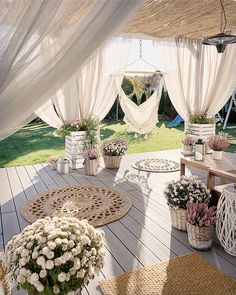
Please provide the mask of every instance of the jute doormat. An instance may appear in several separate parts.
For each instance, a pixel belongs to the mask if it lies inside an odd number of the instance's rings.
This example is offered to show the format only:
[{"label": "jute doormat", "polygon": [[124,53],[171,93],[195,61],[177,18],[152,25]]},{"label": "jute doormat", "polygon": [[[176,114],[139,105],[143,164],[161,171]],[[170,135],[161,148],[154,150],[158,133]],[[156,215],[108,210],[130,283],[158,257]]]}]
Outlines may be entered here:
[{"label": "jute doormat", "polygon": [[89,185],[82,185],[80,186],[72,186],[50,190],[44,193],[39,194],[32,199],[29,200],[23,207],[21,213],[26,220],[31,223],[35,222],[38,218],[43,218],[47,216],[65,216],[76,217],[80,219],[87,219],[90,224],[96,227],[109,223],[121,218],[128,212],[132,205],[131,200],[123,194],[113,188],[107,187],[100,187]]},{"label": "jute doormat", "polygon": [[104,295],[231,295],[236,294],[236,281],[228,277],[204,259],[199,254],[189,254],[171,260],[167,262],[162,262],[155,265],[146,267],[132,272],[99,282]]},{"label": "jute doormat", "polygon": [[163,159],[142,159],[137,161],[132,164],[133,168],[137,169],[138,170],[149,172],[164,173],[178,171],[179,169],[179,164],[176,162],[171,160]]}]

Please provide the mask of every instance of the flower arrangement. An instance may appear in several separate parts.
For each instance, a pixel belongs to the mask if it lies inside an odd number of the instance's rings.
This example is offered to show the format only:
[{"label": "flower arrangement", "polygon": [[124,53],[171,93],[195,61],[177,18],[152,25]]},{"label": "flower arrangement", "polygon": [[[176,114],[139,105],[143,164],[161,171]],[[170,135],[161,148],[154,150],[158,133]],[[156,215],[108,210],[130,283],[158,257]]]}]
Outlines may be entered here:
[{"label": "flower arrangement", "polygon": [[97,132],[99,129],[99,122],[97,118],[93,117],[88,117],[90,118],[80,120],[76,120],[69,122],[65,122],[56,130],[57,135],[63,137],[68,136],[72,133],[70,132],[81,131],[86,131],[86,145],[90,145],[95,146],[97,143]]},{"label": "flower arrangement", "polygon": [[208,144],[211,149],[215,151],[222,151],[226,148],[229,147],[230,143],[229,135],[226,133],[220,132],[220,133],[216,135],[209,138],[208,140]]},{"label": "flower arrangement", "polygon": [[186,210],[186,206],[188,201],[197,202],[201,202],[208,203],[211,197],[210,192],[206,187],[204,183],[203,183],[196,177],[192,176],[188,177],[186,176],[182,176],[180,180],[174,181],[168,184],[167,188],[165,189],[164,194],[167,199],[167,202],[170,207],[174,209],[182,209]]},{"label": "flower arrangement", "polygon": [[81,120],[73,120],[75,121],[67,122],[67,121],[62,124],[57,130],[56,132],[57,134],[58,135],[62,137],[68,136],[72,133],[70,132],[81,131],[86,131],[84,122]]},{"label": "flower arrangement", "polygon": [[191,113],[189,117],[189,122],[192,124],[211,124],[215,123],[215,122],[214,118],[209,118],[206,113]]},{"label": "flower arrangement", "polygon": [[192,136],[188,135],[186,135],[182,141],[183,144],[187,146],[193,146],[195,142]]},{"label": "flower arrangement", "polygon": [[88,147],[85,147],[82,153],[85,160],[94,160],[99,158],[99,153],[97,149],[90,146],[86,146]]},{"label": "flower arrangement", "polygon": [[19,289],[26,289],[29,295],[39,294],[46,295],[46,294],[75,295],[79,293],[85,284],[88,284],[89,280],[94,278],[95,274],[99,273],[104,263],[104,254],[103,233],[93,228],[86,220],[80,221],[76,218],[61,217],[63,218],[56,217],[37,220],[34,224],[28,226],[19,234],[13,237],[11,241],[7,244],[6,251],[7,262],[12,276],[15,279]]},{"label": "flower arrangement", "polygon": [[103,142],[102,151],[103,149],[103,154],[107,156],[121,156],[125,154],[125,152],[128,148],[128,144],[123,140],[118,139],[115,139],[111,140],[107,140]]},{"label": "flower arrangement", "polygon": [[209,206],[205,203],[203,203],[195,202],[197,203],[189,202],[187,204],[187,222],[195,226],[202,227],[208,227],[216,224],[216,207],[207,207]]}]

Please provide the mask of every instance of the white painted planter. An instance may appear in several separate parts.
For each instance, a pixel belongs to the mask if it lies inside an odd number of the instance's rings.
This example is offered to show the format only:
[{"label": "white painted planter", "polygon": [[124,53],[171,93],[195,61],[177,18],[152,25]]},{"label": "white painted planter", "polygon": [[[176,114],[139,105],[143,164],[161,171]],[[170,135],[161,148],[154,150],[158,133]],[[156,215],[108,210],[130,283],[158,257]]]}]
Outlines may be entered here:
[{"label": "white painted planter", "polygon": [[182,148],[182,153],[187,156],[193,155],[193,146],[191,145],[184,145],[183,143]]},{"label": "white painted planter", "polygon": [[70,160],[70,167],[73,169],[83,168],[84,159],[82,155],[82,152],[85,146],[86,131],[78,131],[76,132],[71,132],[71,135],[65,137],[65,153],[66,157]]},{"label": "white painted planter", "polygon": [[207,250],[211,248],[212,244],[214,230],[214,226],[212,225],[208,227],[201,227],[195,226],[187,222],[187,229],[189,244],[194,248],[198,250]]},{"label": "white painted planter", "polygon": [[91,176],[96,175],[98,172],[98,159],[93,159],[95,160],[85,160],[85,174]]},{"label": "white painted planter", "polygon": [[[195,142],[199,139],[201,138],[202,139],[206,142],[207,142],[208,138],[216,134],[216,127],[215,123],[209,124],[192,124],[188,122],[185,122],[185,133],[187,133],[194,138]],[[206,146],[206,153],[210,153],[213,151],[209,149],[207,145]]]},{"label": "white painted planter", "polygon": [[[65,141],[65,152],[66,156],[70,161],[70,166],[72,169],[76,169],[81,168],[84,166],[84,159],[82,155],[82,152],[85,146],[86,132],[87,131],[77,131],[75,132],[71,132],[71,136],[66,136]],[[100,137],[100,130],[98,130],[97,135],[97,139],[99,143]]]},{"label": "white painted planter", "polygon": [[212,154],[212,158],[216,160],[221,160],[222,159],[223,151],[215,151],[213,150]]}]

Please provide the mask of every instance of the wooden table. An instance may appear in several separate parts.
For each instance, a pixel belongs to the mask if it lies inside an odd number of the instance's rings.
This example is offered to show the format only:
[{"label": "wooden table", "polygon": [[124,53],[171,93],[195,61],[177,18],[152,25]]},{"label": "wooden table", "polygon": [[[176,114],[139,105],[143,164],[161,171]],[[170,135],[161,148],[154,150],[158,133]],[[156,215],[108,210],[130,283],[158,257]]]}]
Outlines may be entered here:
[{"label": "wooden table", "polygon": [[204,171],[207,172],[208,177],[207,178],[207,186],[209,187],[213,185],[212,182],[213,180],[209,178],[209,172],[215,171],[214,176],[218,176],[221,180],[221,184],[224,184],[227,177],[224,177],[226,171],[227,172],[235,175],[236,171],[236,155],[235,153],[223,152],[223,156],[221,160],[214,160],[211,155],[205,155],[204,160],[205,161],[198,161],[194,160],[194,157],[182,157],[180,160],[180,172],[181,176],[186,174],[185,173],[185,166],[187,165]]}]

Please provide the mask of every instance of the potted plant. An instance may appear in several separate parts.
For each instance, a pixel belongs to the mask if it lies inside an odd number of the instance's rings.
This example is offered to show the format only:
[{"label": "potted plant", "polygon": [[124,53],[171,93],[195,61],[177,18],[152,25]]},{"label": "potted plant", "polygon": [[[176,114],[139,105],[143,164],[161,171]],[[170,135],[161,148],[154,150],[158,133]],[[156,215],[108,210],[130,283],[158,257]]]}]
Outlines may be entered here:
[{"label": "potted plant", "polygon": [[105,164],[105,167],[111,169],[118,169],[120,166],[120,164],[122,157],[125,153],[125,152],[128,148],[128,144],[123,140],[118,139],[114,139],[112,140],[107,140],[103,142],[102,151],[103,149],[103,156]]},{"label": "potted plant", "polygon": [[220,132],[220,133],[216,135],[209,138],[208,140],[208,144],[209,146],[213,151],[212,155],[213,159],[217,160],[221,160],[222,158],[223,150],[228,147],[229,147],[230,143],[230,140],[228,134]]},{"label": "potted plant", "polygon": [[70,161],[70,165],[72,169],[82,168],[84,160],[82,153],[85,146],[88,145],[92,146],[96,146],[100,137],[99,126],[99,122],[95,117],[90,117],[85,119],[80,120],[76,120],[69,122],[64,122],[57,130],[57,135],[62,136],[60,137],[65,137],[65,152],[66,156]]},{"label": "potted plant", "polygon": [[182,141],[183,147],[182,153],[187,156],[189,155],[193,155],[193,147],[195,142],[192,136],[190,135],[186,135]]},{"label": "potted plant", "polygon": [[208,137],[215,135],[215,131],[216,127],[215,124],[215,120],[214,118],[210,118],[204,113],[190,113],[188,121],[185,121],[185,133],[187,133],[191,134],[195,142],[200,138],[206,141]]},{"label": "potted plant", "polygon": [[59,157],[57,156],[50,156],[48,159],[48,163],[52,170],[56,170],[57,168],[57,162],[59,159]]},{"label": "potted plant", "polygon": [[164,192],[164,194],[167,200],[167,203],[170,209],[170,214],[171,220],[173,227],[183,231],[187,230],[186,224],[187,212],[187,201],[197,202],[201,202],[208,203],[211,197],[210,192],[206,187],[204,183],[203,183],[196,177],[192,176],[188,177],[183,175],[178,181],[173,181],[167,185],[167,187]]},{"label": "potted plant", "polygon": [[187,229],[189,244],[194,248],[200,250],[207,250],[211,248],[213,237],[214,230],[214,226],[216,223],[216,207],[208,207],[207,203],[203,203],[195,202],[197,203],[189,202],[187,204]]},{"label": "potted plant", "polygon": [[89,146],[87,146],[83,151],[84,162],[85,168],[85,174],[88,175],[96,175],[98,172],[98,165],[99,153],[97,149],[93,147]]},{"label": "potted plant", "polygon": [[38,220],[33,224],[28,226],[19,234],[13,237],[8,243],[6,249],[6,257],[11,276],[15,281],[19,289],[25,289],[29,295],[42,294],[42,295],[51,294],[57,294],[64,295],[68,294],[75,295],[80,294],[84,285],[89,283],[89,280],[94,278],[95,274],[99,273],[104,263],[104,254],[103,233],[93,228],[86,220],[80,221],[76,218],[60,217],[47,218]]}]

